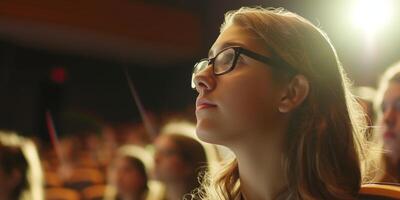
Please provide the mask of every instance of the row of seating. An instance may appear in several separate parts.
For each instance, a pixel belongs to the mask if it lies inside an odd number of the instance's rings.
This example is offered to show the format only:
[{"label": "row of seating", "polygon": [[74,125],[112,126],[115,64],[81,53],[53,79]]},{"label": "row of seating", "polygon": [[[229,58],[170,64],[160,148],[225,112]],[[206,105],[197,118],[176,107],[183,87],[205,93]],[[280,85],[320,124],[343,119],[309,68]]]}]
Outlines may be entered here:
[{"label": "row of seating", "polygon": [[106,187],[105,185],[93,185],[95,186],[90,186],[82,190],[82,192],[79,192],[75,190],[70,188],[60,187],[55,187],[47,188],[45,192],[46,198],[46,200],[103,200],[105,195]]},{"label": "row of seating", "polygon": [[360,191],[360,199],[365,200],[400,200],[400,184],[388,183],[374,183],[372,184],[367,184],[363,185]]}]

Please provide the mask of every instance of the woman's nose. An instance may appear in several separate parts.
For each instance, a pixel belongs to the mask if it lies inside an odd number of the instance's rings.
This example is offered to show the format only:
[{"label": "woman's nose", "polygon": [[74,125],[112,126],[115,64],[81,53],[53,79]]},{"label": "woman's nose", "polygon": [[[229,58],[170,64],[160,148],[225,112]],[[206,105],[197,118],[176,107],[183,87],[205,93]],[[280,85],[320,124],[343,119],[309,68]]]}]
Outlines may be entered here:
[{"label": "woman's nose", "polygon": [[207,92],[211,91],[215,88],[216,84],[215,75],[214,76],[212,67],[207,67],[207,68],[199,72],[195,75],[194,76],[194,80],[195,87],[197,91],[199,94],[203,94]]}]

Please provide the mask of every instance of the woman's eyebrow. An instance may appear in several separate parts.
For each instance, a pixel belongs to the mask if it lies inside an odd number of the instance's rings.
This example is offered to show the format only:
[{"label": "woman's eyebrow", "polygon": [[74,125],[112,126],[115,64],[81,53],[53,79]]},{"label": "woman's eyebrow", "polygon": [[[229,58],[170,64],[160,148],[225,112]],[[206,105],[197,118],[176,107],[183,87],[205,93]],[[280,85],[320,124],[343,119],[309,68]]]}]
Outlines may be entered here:
[{"label": "woman's eyebrow", "polygon": [[247,46],[242,43],[235,41],[227,41],[229,42],[225,42],[220,46],[217,47],[219,48],[213,48],[209,50],[208,54],[208,58],[212,57],[216,54],[214,54],[214,49],[218,49],[219,50],[215,52],[218,52],[225,48],[232,46],[240,46],[242,47]]}]

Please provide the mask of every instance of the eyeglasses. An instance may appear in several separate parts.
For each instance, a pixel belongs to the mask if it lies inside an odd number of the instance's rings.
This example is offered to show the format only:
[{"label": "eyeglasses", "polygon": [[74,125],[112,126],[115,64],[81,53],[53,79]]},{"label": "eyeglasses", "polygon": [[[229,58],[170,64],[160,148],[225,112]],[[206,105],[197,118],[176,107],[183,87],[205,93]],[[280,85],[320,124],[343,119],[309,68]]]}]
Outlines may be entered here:
[{"label": "eyeglasses", "polygon": [[213,69],[213,73],[217,76],[225,74],[233,70],[237,63],[239,57],[242,53],[247,56],[256,60],[274,67],[280,66],[284,66],[294,72],[295,70],[289,66],[289,65],[282,61],[272,60],[272,59],[238,46],[233,46],[225,48],[218,53],[212,58],[206,58],[202,59],[194,65],[192,76],[191,85],[194,90],[195,88],[195,84],[194,79],[197,74],[202,71],[206,69],[210,64]]}]

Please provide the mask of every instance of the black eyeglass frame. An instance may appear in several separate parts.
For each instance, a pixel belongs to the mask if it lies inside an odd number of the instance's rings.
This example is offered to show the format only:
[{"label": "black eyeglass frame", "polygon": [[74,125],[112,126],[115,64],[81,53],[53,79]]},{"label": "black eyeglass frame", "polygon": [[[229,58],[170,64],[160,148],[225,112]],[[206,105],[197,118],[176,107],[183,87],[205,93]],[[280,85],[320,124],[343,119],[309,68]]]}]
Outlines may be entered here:
[{"label": "black eyeglass frame", "polygon": [[[213,57],[211,58],[205,58],[196,63],[193,70],[193,76],[197,65],[205,61],[208,61],[207,65],[212,65],[214,75],[218,76],[221,75],[228,73],[233,70],[236,66],[238,58],[239,58],[240,54],[243,54],[249,57],[261,62],[269,65],[272,67],[277,68],[280,66],[285,68],[289,70],[290,72],[295,73],[296,71],[294,68],[290,67],[290,65],[285,62],[281,60],[275,60],[262,55],[252,51],[239,46],[231,46],[223,49]],[[225,71],[220,73],[216,73],[215,71],[214,64],[216,57],[228,49],[233,49],[235,53],[234,58],[232,64],[229,68],[229,69]]]}]

